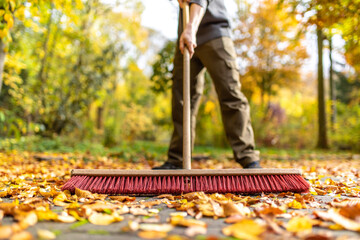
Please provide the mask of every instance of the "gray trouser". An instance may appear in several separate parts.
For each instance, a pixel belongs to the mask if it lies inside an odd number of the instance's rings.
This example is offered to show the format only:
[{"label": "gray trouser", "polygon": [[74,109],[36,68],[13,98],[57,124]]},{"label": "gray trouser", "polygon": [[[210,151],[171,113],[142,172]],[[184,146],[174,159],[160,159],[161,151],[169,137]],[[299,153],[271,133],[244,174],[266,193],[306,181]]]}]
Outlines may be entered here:
[{"label": "gray trouser", "polygon": [[[241,91],[241,87],[239,79],[239,74],[236,62],[236,54],[232,40],[228,37],[222,37],[208,42],[199,46],[195,49],[195,53],[190,62],[191,110],[191,131],[192,143],[194,143],[195,136],[196,118],[198,111],[201,97],[203,93],[204,83],[204,73],[206,68],[212,79],[218,96],[221,108],[222,119],[227,138],[233,150],[235,160],[243,166],[255,161],[259,161],[259,152],[254,150],[255,146],[253,130],[251,125],[249,104],[247,99]],[[172,116],[174,128],[168,152],[168,161],[178,166],[182,166],[183,108],[183,57],[177,46],[174,61],[173,83],[172,90]]]}]

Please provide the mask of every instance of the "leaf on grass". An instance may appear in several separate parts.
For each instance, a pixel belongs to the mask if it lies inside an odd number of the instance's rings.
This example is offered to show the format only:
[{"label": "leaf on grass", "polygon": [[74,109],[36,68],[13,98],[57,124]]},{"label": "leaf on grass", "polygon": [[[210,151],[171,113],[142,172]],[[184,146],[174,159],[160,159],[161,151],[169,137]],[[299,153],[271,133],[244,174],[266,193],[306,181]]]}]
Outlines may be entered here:
[{"label": "leaf on grass", "polygon": [[264,226],[261,225],[253,220],[249,219],[245,219],[241,221],[230,226],[223,228],[222,232],[227,236],[231,236],[242,239],[247,240],[255,240],[260,239],[260,235],[266,230]]},{"label": "leaf on grass", "polygon": [[149,239],[161,239],[166,237],[167,235],[167,233],[166,232],[150,231],[140,231],[138,234],[138,235],[140,238]]},{"label": "leaf on grass", "polygon": [[55,233],[52,232],[48,230],[44,229],[39,229],[38,228],[37,233],[38,238],[43,239],[56,239],[56,237]]},{"label": "leaf on grass", "polygon": [[88,219],[90,223],[94,224],[95,225],[108,225],[112,223],[121,221],[124,219],[123,217],[116,214],[111,215],[107,214],[98,213],[94,212]]},{"label": "leaf on grass", "polygon": [[295,217],[291,219],[290,220],[287,224],[286,229],[286,230],[290,232],[296,232],[294,233],[305,232],[311,232],[312,228],[312,220],[307,217]]}]

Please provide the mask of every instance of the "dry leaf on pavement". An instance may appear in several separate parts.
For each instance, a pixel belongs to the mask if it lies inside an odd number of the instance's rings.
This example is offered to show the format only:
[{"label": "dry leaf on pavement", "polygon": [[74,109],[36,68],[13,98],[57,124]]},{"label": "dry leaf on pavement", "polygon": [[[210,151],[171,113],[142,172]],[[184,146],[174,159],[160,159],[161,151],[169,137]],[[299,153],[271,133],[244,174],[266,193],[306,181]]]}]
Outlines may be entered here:
[{"label": "dry leaf on pavement", "polygon": [[260,235],[264,232],[265,232],[266,228],[258,223],[251,219],[245,219],[241,221],[230,226],[226,227],[222,229],[223,234],[227,236],[231,236],[242,239],[247,240],[255,240],[260,239]]}]

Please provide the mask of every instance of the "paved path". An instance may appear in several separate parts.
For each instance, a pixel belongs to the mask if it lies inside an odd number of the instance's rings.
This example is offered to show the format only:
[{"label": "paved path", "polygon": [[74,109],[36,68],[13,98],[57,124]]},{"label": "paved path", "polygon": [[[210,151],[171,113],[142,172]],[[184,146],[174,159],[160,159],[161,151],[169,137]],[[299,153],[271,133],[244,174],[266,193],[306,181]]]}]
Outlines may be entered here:
[{"label": "paved path", "polygon": [[[88,223],[74,228],[74,224],[69,224],[53,222],[39,222],[34,226],[27,229],[36,238],[37,234],[36,233],[38,229],[45,229],[59,233],[56,239],[63,240],[70,240],[74,239],[79,240],[90,240],[124,239],[128,240],[133,239],[142,239],[137,236],[137,232],[123,232],[121,229],[126,226],[129,220],[137,217],[135,216],[128,214],[125,217],[124,221],[105,226],[99,226]],[[211,218],[205,218],[200,219],[208,224],[208,228],[206,236],[214,236],[210,239],[226,239],[226,236],[222,234],[222,230],[225,226],[229,226],[229,224],[224,223],[224,219],[219,219],[215,220]],[[324,228],[314,227],[313,229],[313,233],[321,232],[325,232],[329,233],[337,239],[360,239],[360,233],[349,231],[332,231]],[[171,212],[175,212],[175,209],[169,209],[166,205],[162,204],[154,207],[160,209],[160,213],[159,214],[161,223],[166,223]],[[328,196],[315,196],[318,202],[326,204],[334,199]],[[184,228],[176,227],[167,235],[180,235],[184,236]],[[4,217],[2,224],[3,225],[11,224],[13,221],[12,217]],[[278,239],[284,239],[285,236],[269,235],[264,238],[273,240]],[[307,209],[298,211],[310,211],[319,210],[321,209]],[[53,207],[53,211],[61,210],[61,207]],[[152,198],[147,198],[147,201],[152,201]],[[6,201],[12,201],[9,199],[2,199]],[[203,237],[197,239],[207,239]],[[285,223],[288,220],[283,219]],[[142,198],[137,198],[138,200]]]}]

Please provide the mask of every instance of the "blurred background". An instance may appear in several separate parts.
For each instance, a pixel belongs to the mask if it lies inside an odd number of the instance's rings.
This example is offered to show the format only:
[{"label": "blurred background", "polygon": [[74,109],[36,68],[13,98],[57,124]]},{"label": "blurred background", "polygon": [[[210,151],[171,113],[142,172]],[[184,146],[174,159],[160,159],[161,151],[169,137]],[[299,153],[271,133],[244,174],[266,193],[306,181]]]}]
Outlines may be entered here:
[{"label": "blurred background", "polygon": [[[18,148],[42,151],[50,149],[67,150],[80,144],[82,149],[107,148],[138,143],[156,143],[165,150],[172,132],[171,111],[171,80],[172,62],[177,35],[178,1],[162,0],[5,0],[0,2],[0,150],[9,150]],[[243,91],[250,101],[252,120],[258,147],[282,149],[327,149],[360,152],[360,0],[225,0],[232,26],[232,31],[238,57],[239,72]],[[229,148],[222,126],[217,98],[210,76],[206,73],[206,85],[198,117],[196,146],[210,146],[220,148]]]}]

